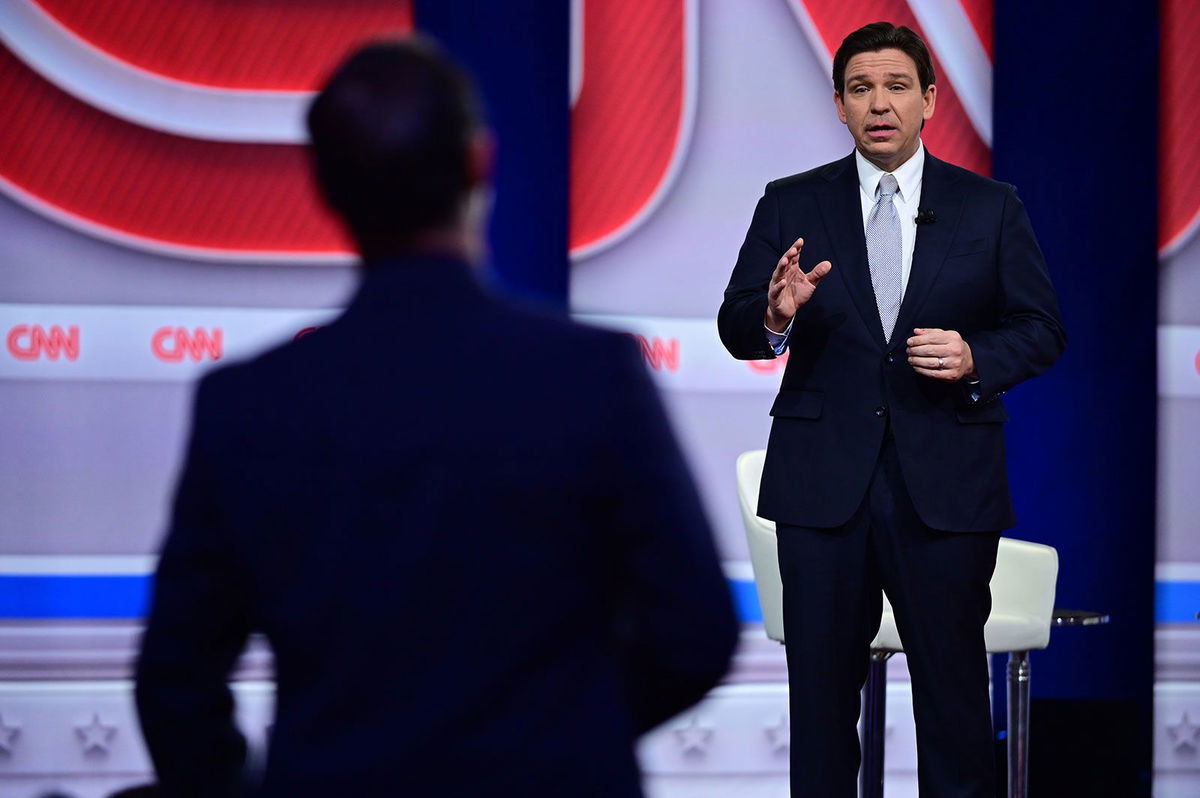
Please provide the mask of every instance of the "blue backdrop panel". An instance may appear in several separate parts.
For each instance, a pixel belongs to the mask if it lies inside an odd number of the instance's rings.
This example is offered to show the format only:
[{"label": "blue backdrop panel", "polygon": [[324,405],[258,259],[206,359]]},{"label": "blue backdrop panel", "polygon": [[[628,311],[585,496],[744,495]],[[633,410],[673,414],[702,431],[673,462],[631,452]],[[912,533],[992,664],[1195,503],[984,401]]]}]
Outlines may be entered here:
[{"label": "blue backdrop panel", "polygon": [[[1011,534],[1054,545],[1060,554],[1057,606],[1107,611],[1113,619],[1107,627],[1055,630],[1048,650],[1033,657],[1034,699],[1061,701],[1041,708],[1042,724],[1056,724],[1070,714],[1061,700],[1073,701],[1075,723],[1098,711],[1103,726],[1077,726],[1075,735],[1129,757],[1139,782],[1135,794],[1146,794],[1150,762],[1154,601],[1157,267],[1156,238],[1156,171],[1157,4],[1113,5],[1018,1],[996,3],[994,175],[1017,186],[1033,220],[1060,297],[1069,340],[1065,356],[1050,373],[1005,397],[1016,421],[1009,430],[1010,468],[1020,524]],[[1105,771],[1072,760],[1075,772]],[[1034,704],[1034,742],[1038,740],[1039,708]]]},{"label": "blue backdrop panel", "polygon": [[496,201],[491,231],[492,270],[499,283],[511,292],[565,309],[568,283],[567,235],[569,128],[568,88],[569,70],[569,3],[544,3],[528,0],[497,3],[416,0],[413,10],[417,29],[434,37],[472,71],[481,89],[490,122],[497,139]]}]

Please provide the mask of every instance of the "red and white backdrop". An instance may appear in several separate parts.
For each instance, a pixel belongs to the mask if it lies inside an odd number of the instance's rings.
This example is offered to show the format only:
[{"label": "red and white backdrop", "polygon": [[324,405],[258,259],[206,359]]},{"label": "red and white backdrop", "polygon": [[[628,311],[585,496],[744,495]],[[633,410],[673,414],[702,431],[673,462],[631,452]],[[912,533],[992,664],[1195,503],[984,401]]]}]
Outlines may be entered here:
[{"label": "red and white backdrop", "polygon": [[[9,0],[0,6],[0,404],[0,576],[144,574],[158,542],[185,428],[190,385],[202,370],[286,339],[330,318],[354,284],[346,240],[314,199],[304,154],[303,109],[330,64],[364,35],[412,28],[411,4],[395,0],[316,0],[308,2]],[[578,316],[637,335],[698,479],[733,578],[746,577],[745,550],[733,482],[733,463],[740,451],[763,447],[781,364],[733,362],[719,345],[713,320],[746,226],[765,182],[844,156],[852,144],[832,109],[831,54],[846,32],[869,20],[887,19],[916,28],[934,50],[940,101],[924,140],[934,154],[987,175],[991,163],[992,0],[575,0],[572,29],[571,306]],[[1200,237],[1195,232],[1200,195],[1191,184],[1200,150],[1188,142],[1200,102],[1164,103],[1162,222],[1160,580],[1200,584],[1200,514],[1193,490],[1200,430]],[[779,651],[748,645],[741,681],[681,727],[667,730],[643,752],[661,796],[679,779],[690,797],[778,788],[787,769]],[[0,686],[0,784],[45,785],[48,777],[19,745],[67,729],[65,741],[85,748],[58,775],[91,774],[77,794],[97,794],[145,766],[122,693],[91,710],[43,711],[50,697]],[[101,663],[57,672],[89,679],[112,663],[53,643],[62,628],[127,651],[97,630],[103,621],[70,622],[49,613],[45,622],[0,619],[0,653],[7,639],[53,660]],[[1163,94],[1194,93],[1200,46],[1200,8],[1187,0],[1165,0]],[[889,795],[916,794],[911,740],[901,728],[889,742]],[[1158,754],[1165,768],[1196,754],[1200,732],[1185,724],[1161,731]],[[0,668],[14,673],[37,658],[0,655]],[[96,741],[104,742],[108,782],[95,777]],[[907,710],[902,686],[892,715],[902,727]]]},{"label": "red and white backdrop", "polygon": [[[136,442],[161,465],[173,463],[187,383],[212,362],[244,356],[329,317],[353,282],[347,241],[314,196],[307,169],[302,118],[307,100],[337,57],[365,35],[412,28],[410,4],[386,0],[233,4],[209,0],[150,5],[132,0],[15,0],[0,7],[0,102],[8,112],[0,142],[0,187],[6,281],[0,287],[0,388],[21,412],[0,462],[6,500],[15,513],[0,534],[0,551],[150,552],[157,537],[169,467],[149,475],[137,462],[122,462],[105,478],[87,476],[110,456],[113,436]],[[990,1],[923,0],[720,2],[611,0],[577,3],[573,28],[571,205],[572,305],[575,313],[640,334],[649,365],[672,396],[698,471],[712,479],[708,492],[727,556],[743,554],[727,473],[735,450],[761,445],[766,415],[751,408],[742,428],[710,424],[708,411],[727,401],[760,409],[778,381],[780,363],[734,363],[717,347],[711,321],[752,207],[766,181],[842,156],[850,143],[831,110],[830,55],[846,31],[865,19],[888,18],[918,28],[935,48],[940,81],[938,116],[925,138],[937,155],[987,173],[991,132]],[[171,395],[171,419],[164,420],[163,402],[141,396]],[[46,457],[48,439],[71,457]],[[123,491],[111,491],[113,472],[124,472]]]},{"label": "red and white backdrop", "polygon": [[1200,150],[1190,132],[1200,123],[1200,85],[1193,79],[1200,69],[1200,4],[1187,0],[1162,0],[1160,32],[1159,143],[1159,277],[1157,574],[1155,724],[1155,796],[1180,796],[1200,794],[1200,631],[1195,618],[1200,605],[1200,500],[1196,487],[1200,472],[1200,313],[1200,191],[1193,176],[1200,172]]},{"label": "red and white backdrop", "polygon": [[287,3],[202,0],[147,4],[133,0],[15,0],[0,4],[0,105],[6,110],[0,145],[0,386],[5,443],[0,454],[0,554],[142,554],[155,551],[182,436],[191,381],[206,365],[251,353],[325,319],[353,287],[352,259],[345,238],[315,196],[308,171],[303,115],[312,93],[344,52],[368,35],[411,30],[411,5],[393,0]]},{"label": "red and white backdrop", "polygon": [[[1166,0],[1162,5],[1161,45],[1159,211],[1160,290],[1159,295],[1159,544],[1160,580],[1200,582],[1200,502],[1194,489],[1200,470],[1200,451],[1195,444],[1200,440],[1200,188],[1192,177],[1200,172],[1200,149],[1190,132],[1200,123],[1200,86],[1193,78],[1200,69],[1200,4],[1184,0]],[[1200,605],[1200,593],[1194,593],[1191,601]]]}]

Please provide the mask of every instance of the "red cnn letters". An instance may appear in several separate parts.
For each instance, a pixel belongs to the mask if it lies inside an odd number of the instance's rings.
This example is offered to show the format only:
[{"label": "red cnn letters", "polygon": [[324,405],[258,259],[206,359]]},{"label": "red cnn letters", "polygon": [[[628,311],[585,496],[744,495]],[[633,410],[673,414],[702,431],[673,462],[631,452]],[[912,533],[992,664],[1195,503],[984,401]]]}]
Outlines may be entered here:
[{"label": "red cnn letters", "polygon": [[44,355],[48,359],[57,361],[62,354],[66,360],[73,361],[78,360],[80,349],[80,334],[78,325],[70,325],[65,331],[60,325],[51,325],[48,330],[40,325],[21,324],[13,327],[8,333],[6,342],[9,353],[18,360],[31,361],[37,360]]},{"label": "red cnn letters", "polygon": [[223,353],[223,332],[221,328],[206,329],[197,327],[192,332],[183,327],[164,326],[153,334],[151,341],[151,349],[158,359],[165,362],[180,362],[186,357],[198,362],[206,358],[210,360],[219,360]]},{"label": "red cnn letters", "polygon": [[680,343],[678,339],[672,338],[665,341],[657,337],[651,338],[638,334],[629,334],[639,345],[644,360],[649,367],[657,371],[667,370],[671,372],[678,372],[680,357]]}]

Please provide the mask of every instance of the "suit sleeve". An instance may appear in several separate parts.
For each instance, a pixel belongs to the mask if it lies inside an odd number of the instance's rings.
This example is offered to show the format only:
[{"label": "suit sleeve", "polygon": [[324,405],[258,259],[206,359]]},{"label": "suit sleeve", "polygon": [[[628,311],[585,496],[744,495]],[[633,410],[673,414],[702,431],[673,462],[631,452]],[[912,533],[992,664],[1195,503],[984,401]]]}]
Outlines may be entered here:
[{"label": "suit sleeve", "polygon": [[609,471],[617,478],[611,491],[611,536],[618,542],[614,564],[618,588],[614,622],[637,734],[645,732],[699,700],[726,672],[739,632],[728,586],[718,562],[712,535],[693,483],[656,392],[634,347],[622,344],[610,375],[617,395],[612,407]]},{"label": "suit sleeve", "polygon": [[735,358],[746,360],[773,359],[776,355],[767,341],[764,324],[770,278],[776,264],[786,248],[781,241],[780,211],[777,193],[774,183],[769,183],[757,205],[718,313],[718,330],[723,344]]},{"label": "suit sleeve", "polygon": [[1057,359],[1066,345],[1066,337],[1056,297],[1042,253],[1037,243],[1027,212],[1010,185],[1005,196],[998,253],[999,307],[999,323],[995,328],[976,332],[966,336],[981,382],[979,389],[982,401],[992,399],[1023,381],[1046,371]]},{"label": "suit sleeve", "polygon": [[174,502],[171,525],[159,559],[151,607],[136,672],[136,701],[143,732],[164,795],[213,797],[238,794],[247,748],[233,721],[233,699],[227,683],[228,675],[248,636],[243,587],[235,575],[215,501],[216,462],[211,450],[210,422],[215,414],[211,381],[206,379],[197,391],[192,434]]}]

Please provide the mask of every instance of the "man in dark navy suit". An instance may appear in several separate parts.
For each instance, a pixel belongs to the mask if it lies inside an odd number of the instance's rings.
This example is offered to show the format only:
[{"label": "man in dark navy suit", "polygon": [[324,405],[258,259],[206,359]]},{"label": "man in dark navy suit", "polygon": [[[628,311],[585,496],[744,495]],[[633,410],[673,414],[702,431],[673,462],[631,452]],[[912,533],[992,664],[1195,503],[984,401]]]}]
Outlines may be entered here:
[{"label": "man in dark navy suit", "polygon": [[923,148],[919,132],[934,113],[937,95],[931,59],[923,42],[908,28],[875,22],[847,36],[833,59],[834,100],[839,117],[855,139],[855,152],[839,161],[767,184],[742,247],[718,317],[722,341],[738,359],[766,359],[791,351],[778,395],[761,486],[759,514],[777,522],[791,701],[792,792],[796,797],[854,796],[860,754],[855,726],[871,641],[879,627],[882,587],[893,605],[912,677],[921,798],[993,796],[991,716],[983,628],[990,611],[990,584],[1000,531],[1015,523],[1007,484],[1000,394],[1051,366],[1066,344],[1056,298],[1026,213],[1013,188],[940,161]]},{"label": "man in dark navy suit", "polygon": [[348,60],[315,101],[308,116],[319,184],[362,249],[364,276],[360,290],[337,322],[244,364],[221,369],[203,380],[196,394],[193,430],[160,565],[137,675],[138,709],[164,795],[215,797],[245,790],[245,743],[232,722],[228,674],[249,633],[264,633],[275,654],[277,701],[265,771],[254,793],[266,796],[639,796],[635,738],[699,699],[725,672],[738,628],[698,498],[651,384],[630,339],[515,308],[482,290],[471,272],[481,254],[491,150],[467,79],[427,42],[410,40],[369,46]]}]

